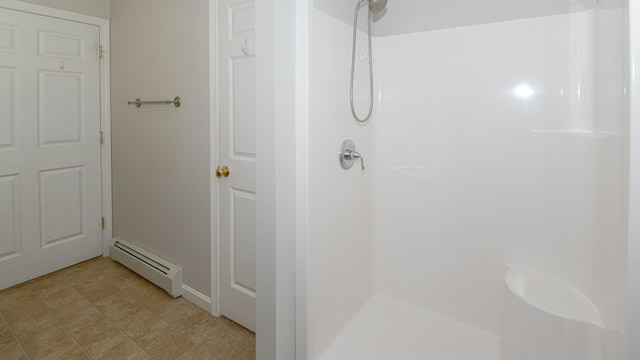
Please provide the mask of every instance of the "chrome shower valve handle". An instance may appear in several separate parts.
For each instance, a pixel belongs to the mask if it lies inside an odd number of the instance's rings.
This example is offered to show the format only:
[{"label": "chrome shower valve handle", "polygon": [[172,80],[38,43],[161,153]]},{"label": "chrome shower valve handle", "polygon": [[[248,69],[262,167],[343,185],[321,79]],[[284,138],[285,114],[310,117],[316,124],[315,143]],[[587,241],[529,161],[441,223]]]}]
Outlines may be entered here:
[{"label": "chrome shower valve handle", "polygon": [[348,139],[342,143],[339,154],[339,158],[341,166],[343,169],[347,170],[351,168],[356,160],[360,158],[361,168],[363,172],[365,170],[364,157],[360,153],[356,151],[355,145],[352,140]]},{"label": "chrome shower valve handle", "polygon": [[361,167],[363,171],[365,170],[364,159],[362,155],[359,152],[355,151],[345,150],[344,156],[349,160],[351,160],[355,161],[356,159],[360,159],[361,165]]}]

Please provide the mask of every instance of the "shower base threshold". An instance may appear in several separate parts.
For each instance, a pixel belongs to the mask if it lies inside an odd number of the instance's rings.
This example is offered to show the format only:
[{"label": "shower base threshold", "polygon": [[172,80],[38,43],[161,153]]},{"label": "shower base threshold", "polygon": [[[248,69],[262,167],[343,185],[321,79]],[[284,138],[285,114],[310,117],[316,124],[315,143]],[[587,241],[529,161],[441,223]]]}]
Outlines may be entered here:
[{"label": "shower base threshold", "polygon": [[401,359],[406,360],[500,360],[500,337],[496,335],[455,320],[438,315],[382,295],[376,295],[369,300],[319,359],[324,360],[352,360],[356,359],[379,360]]}]

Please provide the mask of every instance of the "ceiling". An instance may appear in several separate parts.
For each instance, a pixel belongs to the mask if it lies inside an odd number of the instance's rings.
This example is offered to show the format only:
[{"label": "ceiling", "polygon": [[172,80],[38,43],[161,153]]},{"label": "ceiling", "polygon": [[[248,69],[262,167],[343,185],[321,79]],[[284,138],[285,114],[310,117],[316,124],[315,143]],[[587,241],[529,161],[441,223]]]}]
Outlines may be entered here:
[{"label": "ceiling", "polygon": [[[619,7],[625,5],[629,0],[459,0],[388,0],[387,8],[377,16],[374,28],[374,36],[385,36],[463,26],[502,21],[567,13],[599,8]],[[353,23],[353,16],[356,0],[314,0],[315,7],[349,24]]]}]

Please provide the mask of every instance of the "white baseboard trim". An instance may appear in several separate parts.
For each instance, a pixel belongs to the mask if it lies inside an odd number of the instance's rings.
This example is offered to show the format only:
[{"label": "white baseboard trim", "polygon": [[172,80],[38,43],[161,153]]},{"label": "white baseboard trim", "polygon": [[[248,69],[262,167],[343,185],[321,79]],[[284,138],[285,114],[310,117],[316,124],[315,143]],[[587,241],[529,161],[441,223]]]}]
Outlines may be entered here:
[{"label": "white baseboard trim", "polygon": [[209,313],[211,312],[212,306],[211,302],[211,298],[188,286],[188,285],[182,284],[183,292],[182,296],[187,300],[202,309]]}]

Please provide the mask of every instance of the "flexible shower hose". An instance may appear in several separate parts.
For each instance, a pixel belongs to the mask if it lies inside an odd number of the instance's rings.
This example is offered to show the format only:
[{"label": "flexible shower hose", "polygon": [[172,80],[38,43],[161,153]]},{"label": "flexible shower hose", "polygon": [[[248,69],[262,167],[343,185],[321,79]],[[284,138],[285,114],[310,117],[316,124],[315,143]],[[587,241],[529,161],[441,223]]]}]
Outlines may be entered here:
[{"label": "flexible shower hose", "polygon": [[368,0],[360,0],[356,6],[354,17],[353,34],[352,60],[350,86],[350,101],[351,111],[355,119],[359,123],[364,124],[370,119],[373,108],[373,79],[372,56],[371,31],[372,25],[372,13],[368,5],[367,7],[368,11],[368,44],[369,76],[369,86],[370,88],[369,109],[366,117],[360,118],[355,111],[353,97],[355,60],[356,54],[356,45],[357,25],[359,10],[363,2]]}]

